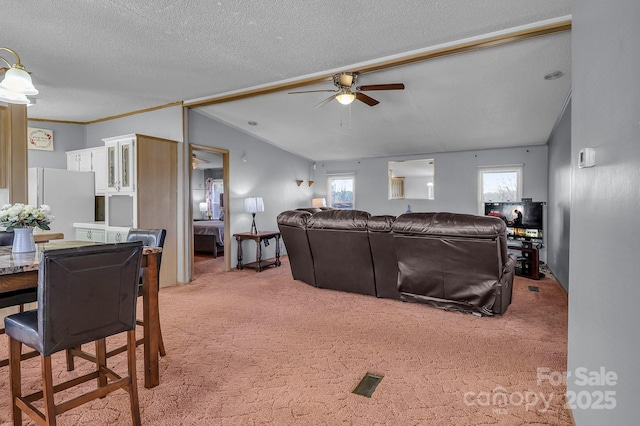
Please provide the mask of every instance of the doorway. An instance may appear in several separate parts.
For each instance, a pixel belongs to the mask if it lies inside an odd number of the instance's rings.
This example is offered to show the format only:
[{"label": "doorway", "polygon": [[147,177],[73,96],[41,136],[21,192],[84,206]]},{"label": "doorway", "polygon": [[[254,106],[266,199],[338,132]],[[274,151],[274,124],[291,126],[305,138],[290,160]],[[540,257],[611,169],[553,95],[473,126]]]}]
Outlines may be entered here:
[{"label": "doorway", "polygon": [[203,250],[212,258],[219,256],[217,262],[224,262],[224,270],[228,272],[231,268],[230,250],[229,185],[229,150],[191,144],[189,152],[191,163],[190,196],[191,206],[190,210],[192,250],[191,263],[191,277],[196,279],[194,266],[195,260],[195,249]]}]

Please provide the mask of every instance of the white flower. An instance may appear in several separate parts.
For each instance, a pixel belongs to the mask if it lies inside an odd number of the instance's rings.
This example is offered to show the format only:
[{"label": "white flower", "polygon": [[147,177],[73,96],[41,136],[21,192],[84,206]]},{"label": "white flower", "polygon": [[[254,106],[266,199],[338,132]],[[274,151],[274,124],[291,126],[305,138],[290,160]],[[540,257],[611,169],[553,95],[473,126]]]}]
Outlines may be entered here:
[{"label": "white flower", "polygon": [[11,231],[15,228],[21,228],[38,227],[45,230],[49,230],[49,225],[53,219],[53,217],[50,213],[51,208],[47,205],[43,205],[39,208],[33,206],[17,203],[12,205],[8,204],[4,205],[0,211],[0,223],[6,227],[7,231]]}]

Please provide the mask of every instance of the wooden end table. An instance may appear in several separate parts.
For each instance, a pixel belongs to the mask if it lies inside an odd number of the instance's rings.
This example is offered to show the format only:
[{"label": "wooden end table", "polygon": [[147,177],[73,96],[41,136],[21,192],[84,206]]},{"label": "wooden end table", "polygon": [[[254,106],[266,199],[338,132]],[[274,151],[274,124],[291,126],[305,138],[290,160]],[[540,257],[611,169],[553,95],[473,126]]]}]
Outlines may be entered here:
[{"label": "wooden end table", "polygon": [[[269,266],[279,267],[281,265],[280,258],[280,232],[272,231],[262,231],[264,232],[250,233],[251,232],[233,234],[237,242],[237,269],[241,271],[244,267],[253,268],[260,272]],[[242,244],[243,240],[251,240],[255,241],[257,245],[256,252],[256,261],[243,265],[242,261],[243,257]],[[262,242],[270,239],[275,238],[275,258],[262,260]]]}]

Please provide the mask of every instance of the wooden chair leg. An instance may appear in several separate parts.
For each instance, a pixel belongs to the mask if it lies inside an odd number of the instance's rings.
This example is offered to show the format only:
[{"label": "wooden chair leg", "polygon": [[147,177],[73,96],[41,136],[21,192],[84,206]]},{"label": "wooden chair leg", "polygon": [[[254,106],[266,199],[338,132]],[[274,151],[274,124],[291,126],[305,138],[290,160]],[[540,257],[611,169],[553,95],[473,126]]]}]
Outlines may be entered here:
[{"label": "wooden chair leg", "polygon": [[51,356],[41,356],[42,381],[43,397],[45,420],[45,424],[49,426],[56,426],[56,409],[54,401],[54,389],[52,375],[52,371]]},{"label": "wooden chair leg", "polygon": [[67,371],[73,371],[75,367],[73,350],[81,350],[81,346],[77,346],[77,347],[70,349],[66,349],[66,359]]},{"label": "wooden chair leg", "polygon": [[21,357],[22,343],[9,337],[9,355],[10,377],[11,398],[13,426],[22,426],[22,410],[16,405],[17,398],[22,396],[21,389]]},{"label": "wooden chair leg", "polygon": [[136,365],[135,353],[136,349],[136,343],[135,330],[127,331],[127,347],[128,369],[128,374],[130,379],[129,386],[130,401],[132,420],[133,426],[141,426],[141,421],[137,388]]},{"label": "wooden chair leg", "polygon": [[97,385],[99,388],[107,385],[107,378],[102,367],[106,367],[106,339],[100,339],[95,341],[96,367],[96,371],[98,371]]}]

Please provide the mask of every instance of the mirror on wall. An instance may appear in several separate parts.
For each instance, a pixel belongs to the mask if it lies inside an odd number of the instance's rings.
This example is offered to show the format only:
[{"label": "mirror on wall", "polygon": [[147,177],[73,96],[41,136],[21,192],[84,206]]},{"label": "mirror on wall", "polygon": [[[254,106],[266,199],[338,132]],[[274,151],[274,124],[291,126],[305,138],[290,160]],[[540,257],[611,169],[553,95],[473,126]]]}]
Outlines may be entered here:
[{"label": "mirror on wall", "polygon": [[434,159],[419,159],[415,160],[388,161],[388,196],[389,200],[398,199],[434,199],[434,180],[435,164]]}]

